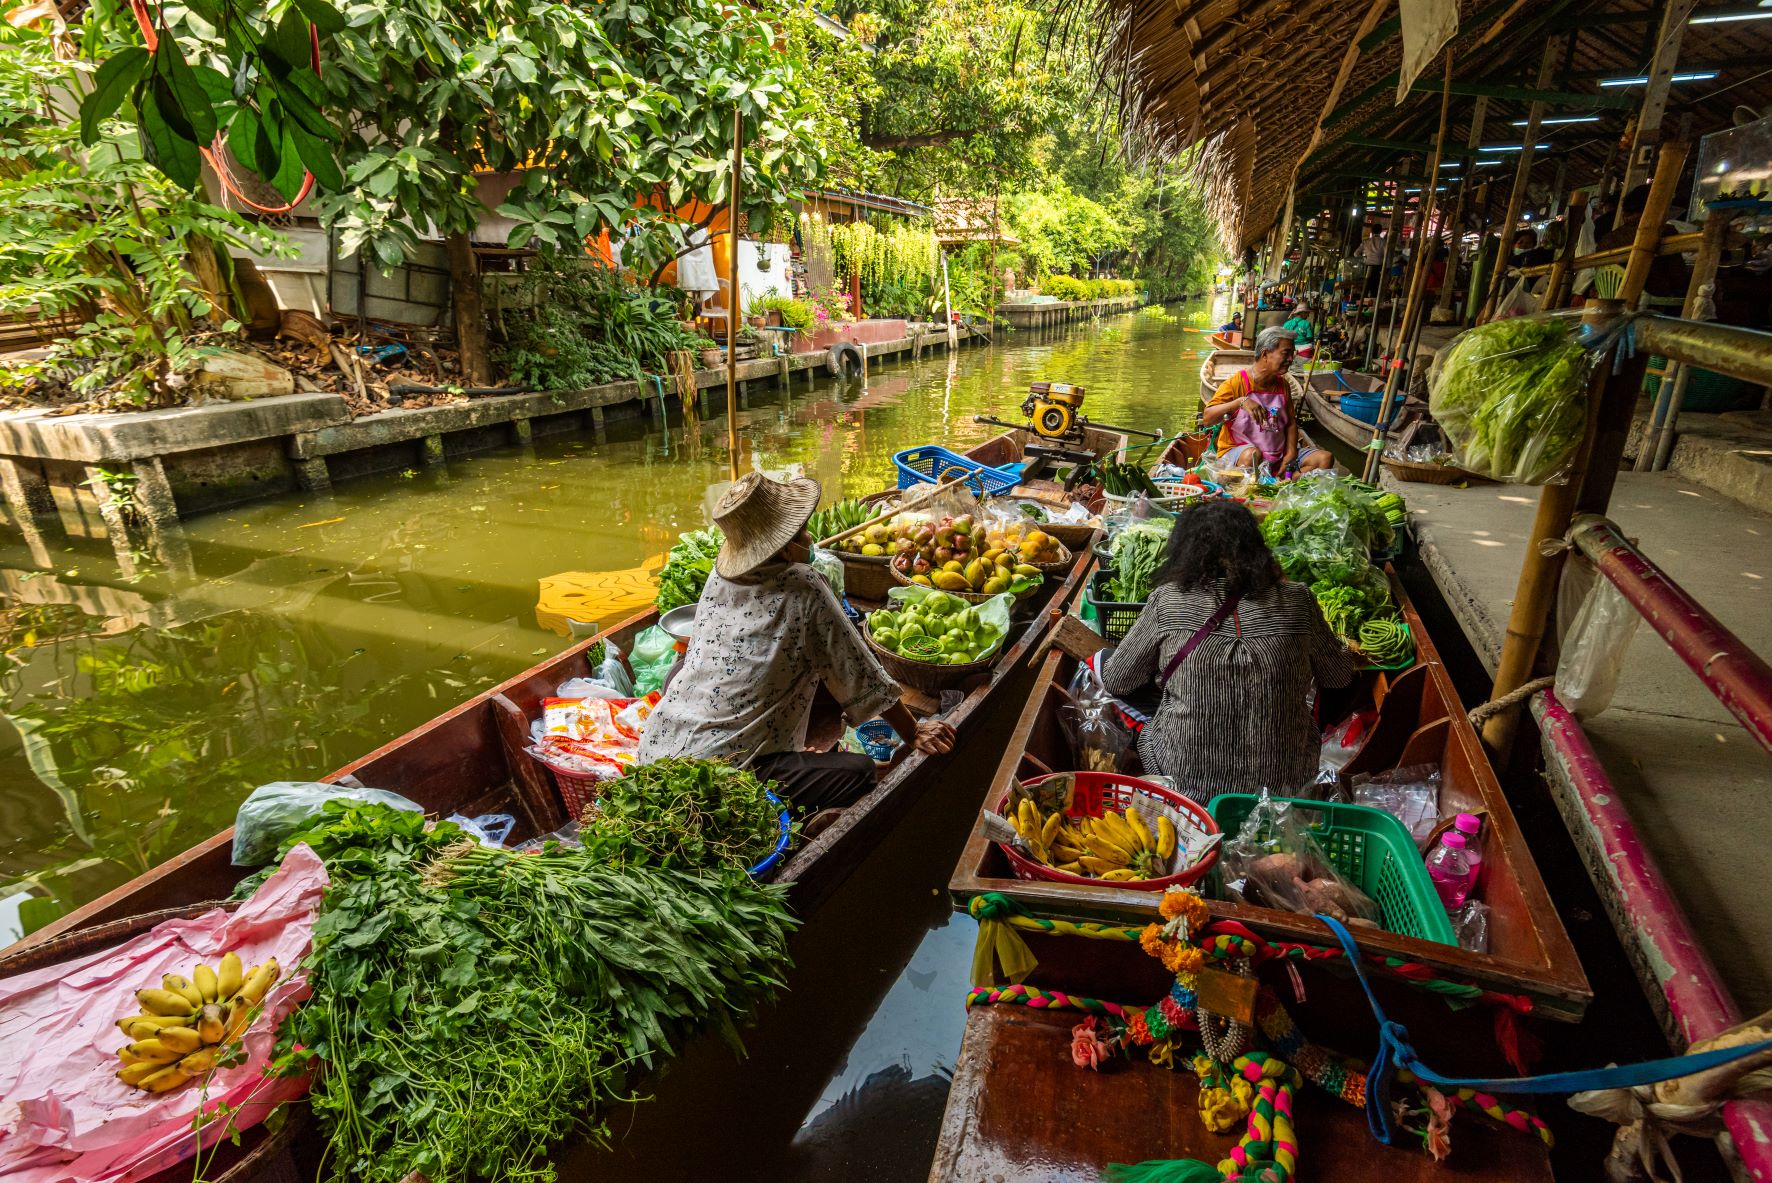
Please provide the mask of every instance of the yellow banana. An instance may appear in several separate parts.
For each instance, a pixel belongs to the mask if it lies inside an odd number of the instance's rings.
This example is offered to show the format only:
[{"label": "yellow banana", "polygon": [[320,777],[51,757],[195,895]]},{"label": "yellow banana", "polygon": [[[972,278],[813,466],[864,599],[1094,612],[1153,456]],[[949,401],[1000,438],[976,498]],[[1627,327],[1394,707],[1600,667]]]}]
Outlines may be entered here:
[{"label": "yellow banana", "polygon": [[230,1004],[222,1042],[231,1043],[237,1040],[249,1024],[253,1014],[253,1008],[236,997]]},{"label": "yellow banana", "polygon": [[205,1047],[186,1056],[178,1062],[178,1067],[188,1073],[195,1075],[210,1071],[214,1067],[221,1049],[215,1046]]},{"label": "yellow banana", "polygon": [[134,1039],[152,1038],[157,1031],[165,1027],[185,1026],[189,1019],[188,1015],[167,1016],[148,1014],[137,1014],[119,1020],[117,1025],[122,1032]]},{"label": "yellow banana", "polygon": [[1168,860],[1174,855],[1177,843],[1177,835],[1175,827],[1168,817],[1159,815],[1156,838],[1156,853],[1160,859]]},{"label": "yellow banana", "polygon": [[197,1031],[204,1043],[219,1043],[225,1035],[227,1011],[220,1003],[212,1003],[204,1007],[198,1019]]},{"label": "yellow banana", "polygon": [[136,991],[136,998],[146,1011],[154,1015],[163,1016],[178,1016],[188,1018],[196,1008],[192,1004],[183,994],[160,988],[149,988]]},{"label": "yellow banana", "polygon": [[1063,815],[1056,811],[1045,820],[1041,830],[1041,839],[1044,844],[1050,847],[1057,836],[1062,825]]},{"label": "yellow banana", "polygon": [[1090,840],[1090,853],[1100,858],[1109,859],[1122,866],[1127,865],[1131,860],[1131,852],[1123,847],[1098,834]]},{"label": "yellow banana", "polygon": [[165,990],[183,996],[193,1010],[202,1006],[205,1000],[195,986],[181,975],[169,974],[163,976],[162,985]]},{"label": "yellow banana", "polygon": [[124,1084],[134,1087],[140,1087],[144,1080],[164,1070],[166,1065],[158,1062],[138,1061],[126,1065],[115,1074]]},{"label": "yellow banana", "polygon": [[190,1074],[177,1065],[172,1065],[141,1080],[138,1087],[151,1092],[165,1092],[182,1084],[190,1079]]},{"label": "yellow banana", "polygon": [[1110,812],[1105,814],[1098,825],[1098,831],[1102,832],[1116,845],[1126,850],[1130,854],[1136,847],[1136,840],[1130,827],[1122,816],[1116,813]]},{"label": "yellow banana", "polygon": [[148,1039],[134,1042],[124,1049],[138,1060],[169,1063],[182,1057],[185,1052],[165,1044],[156,1039]]},{"label": "yellow banana", "polygon": [[197,1030],[185,1027],[161,1028],[155,1037],[162,1046],[184,1054],[196,1051],[205,1042]]},{"label": "yellow banana", "polygon": [[1092,855],[1086,855],[1076,861],[1086,870],[1100,875],[1113,870],[1123,869],[1123,863],[1117,863]]},{"label": "yellow banana", "polygon": [[1084,874],[1084,869],[1079,861],[1074,859],[1057,865],[1055,869],[1074,875],[1080,875]]},{"label": "yellow banana", "polygon": [[219,996],[219,979],[215,970],[207,964],[200,964],[193,969],[192,982],[205,1004],[217,1002]]},{"label": "yellow banana", "polygon": [[278,975],[278,964],[274,958],[269,961],[254,968],[246,978],[236,996],[255,1006],[264,996]]},{"label": "yellow banana", "polygon": [[1119,882],[1136,880],[1140,877],[1136,872],[1128,868],[1121,868],[1102,873],[1101,878],[1105,881],[1114,881]]},{"label": "yellow banana", "polygon": [[227,1001],[239,990],[244,978],[244,967],[237,953],[230,951],[222,957],[218,968],[217,1001]]},{"label": "yellow banana", "polygon": [[1141,851],[1150,851],[1154,845],[1150,831],[1135,807],[1128,807],[1125,813],[1125,821]]}]

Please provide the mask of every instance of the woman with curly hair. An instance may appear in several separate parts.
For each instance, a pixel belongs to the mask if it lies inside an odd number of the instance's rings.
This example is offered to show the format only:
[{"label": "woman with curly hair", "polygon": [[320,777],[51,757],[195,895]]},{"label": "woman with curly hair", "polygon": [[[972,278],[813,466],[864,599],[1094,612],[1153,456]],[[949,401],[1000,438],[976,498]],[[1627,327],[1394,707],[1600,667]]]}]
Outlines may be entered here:
[{"label": "woman with curly hair", "polygon": [[1201,803],[1222,792],[1293,791],[1313,783],[1319,763],[1320,731],[1309,705],[1313,689],[1347,686],[1354,673],[1352,653],[1329,629],[1309,588],[1285,580],[1248,509],[1234,502],[1210,501],[1185,509],[1176,523],[1149,600],[1130,632],[1100,669],[1106,691],[1122,698],[1157,683],[1161,703],[1139,737],[1138,749],[1146,771],[1171,778],[1176,787]]}]

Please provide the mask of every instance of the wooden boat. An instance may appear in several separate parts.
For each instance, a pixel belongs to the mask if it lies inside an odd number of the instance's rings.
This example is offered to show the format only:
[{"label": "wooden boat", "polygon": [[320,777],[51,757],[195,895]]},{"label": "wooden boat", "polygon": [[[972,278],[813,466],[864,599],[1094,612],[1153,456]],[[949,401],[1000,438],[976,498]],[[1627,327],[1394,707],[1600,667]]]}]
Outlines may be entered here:
[{"label": "wooden boat", "polygon": [[[1208,1134],[1197,1118],[1193,1074],[1136,1062],[1100,1073],[1077,1070],[1068,1061],[1069,1029],[1081,1016],[1003,1005],[975,1007],[968,1022],[930,1179],[956,1183],[986,1177],[1008,1183],[1098,1178],[1106,1163],[1176,1158],[1222,1159],[1235,1139]],[[1350,691],[1352,706],[1375,700],[1379,716],[1342,776],[1426,762],[1441,766],[1441,811],[1485,812],[1483,898],[1490,907],[1490,951],[1482,954],[1376,929],[1355,929],[1366,953],[1418,963],[1439,976],[1518,998],[1531,1014],[1567,1021],[1578,1020],[1593,995],[1503,792],[1420,618],[1393,575],[1392,591],[1416,639],[1418,664],[1395,676],[1367,671]],[[1000,850],[976,824],[949,886],[958,910],[992,892],[1036,917],[1138,928],[1156,919],[1160,893],[1017,879]],[[1163,996],[1173,979],[1134,943],[1023,931],[1038,964],[1025,981],[1036,988],[1143,1007]],[[1310,1179],[1428,1180],[1445,1176],[1420,1150],[1379,1147],[1365,1132],[1362,1112],[1307,1087],[1299,1092],[1298,1128]],[[1443,1071],[1504,1075],[1484,1006],[1453,1013],[1434,995],[1376,973],[1372,981],[1390,1017],[1406,1024],[1425,1060]],[[995,803],[1014,778],[1080,766],[1061,721],[1076,660],[1057,649],[1046,659],[986,800]],[[1376,1029],[1356,983],[1330,963],[1297,962],[1307,1002],[1282,988],[1286,1006],[1310,1038],[1336,1051],[1367,1058],[1376,1044]],[[1455,1160],[1459,1179],[1549,1180],[1546,1149],[1538,1139],[1480,1121],[1459,1122]],[[1267,939],[1334,945],[1325,925],[1303,915],[1214,899],[1212,919],[1238,922]]]},{"label": "wooden boat", "polygon": [[[1200,376],[1201,406],[1207,405],[1222,384],[1233,376],[1236,372],[1253,364],[1255,356],[1252,350],[1240,348],[1218,349],[1208,353],[1202,360]],[[1303,398],[1305,388],[1296,375],[1288,373],[1287,378],[1295,402]]]},{"label": "wooden boat", "polygon": [[1243,344],[1243,334],[1239,331],[1225,332],[1221,331],[1210,334],[1210,340],[1214,349],[1234,349],[1241,348]]},{"label": "wooden boat", "polygon": [[[1364,449],[1373,439],[1374,424],[1344,412],[1339,405],[1341,394],[1346,392],[1369,393],[1382,392],[1382,379],[1361,372],[1341,370],[1313,374],[1304,387],[1305,402],[1315,419],[1328,433],[1349,446],[1358,449]],[[1406,399],[1404,405],[1398,411],[1392,427],[1400,426],[1420,404]]]}]

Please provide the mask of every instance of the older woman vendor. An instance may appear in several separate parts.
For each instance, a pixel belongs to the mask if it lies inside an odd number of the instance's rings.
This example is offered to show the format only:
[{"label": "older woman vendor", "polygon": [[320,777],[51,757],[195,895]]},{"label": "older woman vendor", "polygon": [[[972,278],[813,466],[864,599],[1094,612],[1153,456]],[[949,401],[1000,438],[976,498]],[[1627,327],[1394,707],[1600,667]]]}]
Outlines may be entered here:
[{"label": "older woman vendor", "polygon": [[1255,336],[1254,362],[1221,383],[1203,412],[1203,423],[1209,432],[1214,432],[1212,448],[1220,464],[1254,467],[1259,464],[1277,476],[1332,468],[1334,461],[1330,453],[1314,445],[1300,429],[1287,375],[1296,351],[1294,334],[1272,325]]}]

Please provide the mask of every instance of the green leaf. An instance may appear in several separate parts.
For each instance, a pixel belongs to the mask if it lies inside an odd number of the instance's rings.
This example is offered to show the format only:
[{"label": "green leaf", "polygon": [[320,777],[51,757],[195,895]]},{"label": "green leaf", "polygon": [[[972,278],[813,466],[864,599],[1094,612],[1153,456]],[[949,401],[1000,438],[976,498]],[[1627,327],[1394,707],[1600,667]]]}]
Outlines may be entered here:
[{"label": "green leaf", "polygon": [[347,25],[344,16],[325,0],[295,0],[295,5],[301,12],[322,34],[330,36],[343,32]]},{"label": "green leaf", "polygon": [[312,35],[308,18],[295,6],[284,10],[283,15],[262,42],[263,49],[285,67],[286,71],[311,70],[313,56]]},{"label": "green leaf", "polygon": [[[339,132],[322,113],[294,79],[303,75],[296,74],[285,79],[273,80],[278,97],[287,113],[311,135],[330,141],[340,140]],[[312,77],[310,72],[306,77]]]},{"label": "green leaf", "polygon": [[120,51],[101,65],[94,78],[94,89],[80,104],[81,140],[89,145],[97,141],[100,123],[118,111],[124,99],[136,84],[149,60],[148,50],[134,45]]},{"label": "green leaf", "polygon": [[161,79],[156,78],[143,98],[140,110],[139,131],[144,158],[177,184],[188,190],[195,190],[201,168],[196,143],[173,128],[167,119],[158,99],[158,92],[162,90]]},{"label": "green leaf", "polygon": [[210,98],[186,61],[176,39],[166,35],[161,40],[154,54],[160,77],[164,79],[191,130],[191,138],[198,144],[209,144],[217,134],[218,125]]},{"label": "green leaf", "polygon": [[503,62],[509,73],[521,83],[527,85],[534,83],[538,75],[535,64],[530,58],[515,53],[505,55]]},{"label": "green leaf", "polygon": [[294,124],[287,127],[288,134],[292,137],[307,171],[312,172],[318,185],[329,192],[339,192],[345,188],[344,179],[329,147],[322,140],[309,134],[304,127]]},{"label": "green leaf", "polygon": [[305,180],[305,168],[302,156],[294,138],[294,125],[285,126],[279,150],[279,164],[274,174],[268,178],[272,187],[288,201],[293,201],[299,193]]},{"label": "green leaf", "polygon": [[213,105],[221,105],[230,103],[235,100],[230,79],[219,71],[211,67],[200,64],[192,67],[192,71],[201,87]]},{"label": "green leaf", "polygon": [[260,132],[260,123],[257,113],[249,106],[242,104],[237,109],[231,121],[227,141],[228,150],[243,168],[258,169],[257,143]]}]

